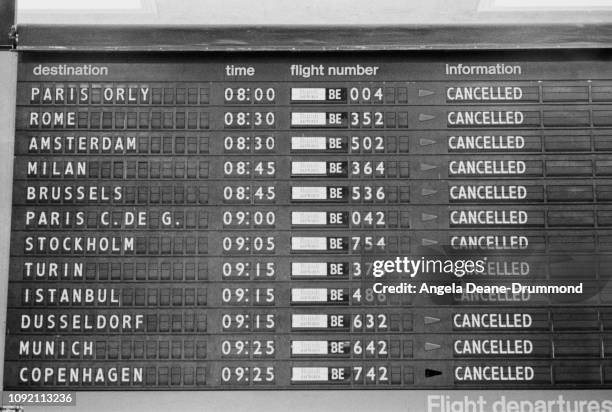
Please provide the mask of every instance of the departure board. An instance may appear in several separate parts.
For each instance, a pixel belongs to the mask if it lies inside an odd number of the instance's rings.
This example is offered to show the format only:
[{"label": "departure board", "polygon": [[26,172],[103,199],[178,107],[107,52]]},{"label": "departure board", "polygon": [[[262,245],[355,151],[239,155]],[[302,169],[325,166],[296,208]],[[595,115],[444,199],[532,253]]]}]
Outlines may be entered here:
[{"label": "departure board", "polygon": [[6,390],[170,390],[570,388],[612,389],[612,113],[612,55],[607,52],[412,52],[242,53],[21,53],[18,73],[11,245],[4,382]]}]

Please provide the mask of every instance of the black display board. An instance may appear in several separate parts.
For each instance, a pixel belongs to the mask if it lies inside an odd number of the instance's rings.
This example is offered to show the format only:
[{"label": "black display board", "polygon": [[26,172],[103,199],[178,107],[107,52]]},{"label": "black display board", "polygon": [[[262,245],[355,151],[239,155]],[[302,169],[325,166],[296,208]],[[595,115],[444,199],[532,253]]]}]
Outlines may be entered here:
[{"label": "black display board", "polygon": [[6,389],[133,390],[519,388],[612,388],[612,143],[612,60],[608,52],[462,52],[202,54],[176,53],[138,54],[21,54],[18,78],[10,270],[4,385]]}]

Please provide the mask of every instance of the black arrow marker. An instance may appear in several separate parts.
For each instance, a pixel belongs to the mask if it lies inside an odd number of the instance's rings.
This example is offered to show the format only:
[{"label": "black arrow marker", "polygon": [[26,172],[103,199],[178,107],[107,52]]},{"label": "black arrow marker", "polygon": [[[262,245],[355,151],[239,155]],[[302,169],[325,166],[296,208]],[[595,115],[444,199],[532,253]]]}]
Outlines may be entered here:
[{"label": "black arrow marker", "polygon": [[442,372],[437,370],[429,369],[425,369],[425,377],[428,378],[436,376],[442,375]]}]

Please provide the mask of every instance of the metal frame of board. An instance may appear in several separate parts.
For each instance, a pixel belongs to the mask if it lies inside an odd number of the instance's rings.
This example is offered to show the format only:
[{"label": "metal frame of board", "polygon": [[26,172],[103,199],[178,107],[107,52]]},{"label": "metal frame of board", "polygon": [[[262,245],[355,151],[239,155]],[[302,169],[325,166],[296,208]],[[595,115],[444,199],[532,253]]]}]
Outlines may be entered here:
[{"label": "metal frame of board", "polygon": [[[15,122],[17,69],[17,55],[14,51],[14,39],[15,1],[11,0],[0,1],[0,107],[3,107],[0,111],[0,192],[4,194],[0,198],[0,250],[0,358],[4,359],[4,339],[6,328],[6,306],[9,268],[8,261],[10,238],[11,204],[13,159]],[[0,366],[0,384],[3,378],[4,362]]]},{"label": "metal frame of board", "polygon": [[364,27],[346,26],[331,27],[327,26],[255,26],[251,27],[233,26],[181,26],[63,25],[21,25],[17,27],[17,51],[52,51],[57,52],[78,51],[115,52],[151,51],[225,51],[229,52],[252,51],[331,51],[476,50],[575,49],[603,49],[612,47],[612,24],[588,25],[577,24],[573,25],[526,26],[514,25],[492,26],[487,25],[469,26],[368,26]]},{"label": "metal frame of board", "polygon": [[14,25],[15,21],[15,0],[5,0],[0,2],[0,49],[9,49],[14,47],[13,30]]}]

